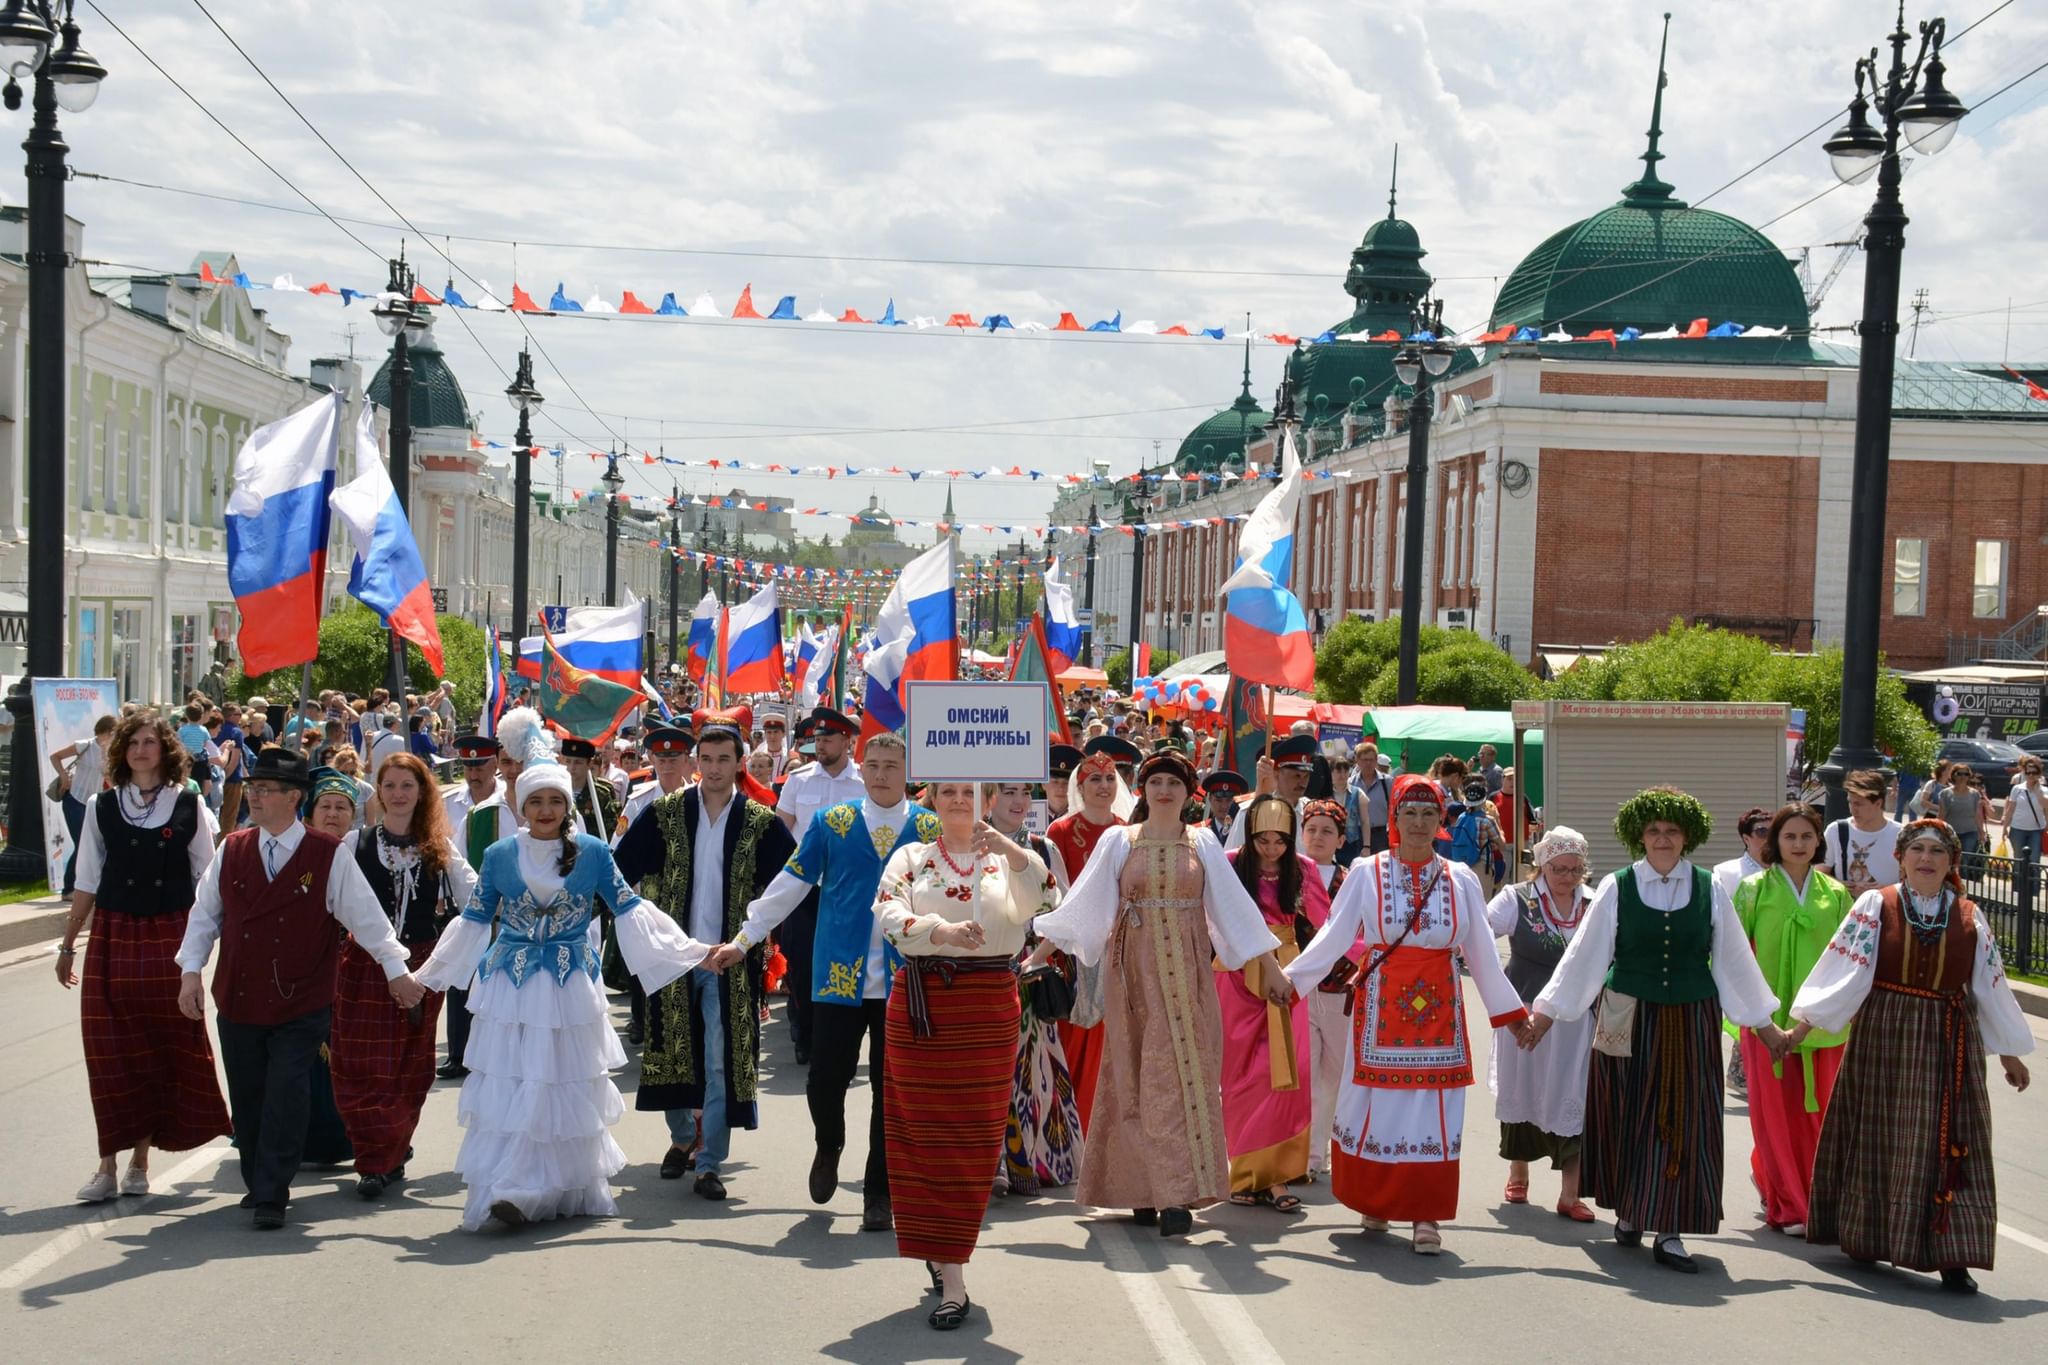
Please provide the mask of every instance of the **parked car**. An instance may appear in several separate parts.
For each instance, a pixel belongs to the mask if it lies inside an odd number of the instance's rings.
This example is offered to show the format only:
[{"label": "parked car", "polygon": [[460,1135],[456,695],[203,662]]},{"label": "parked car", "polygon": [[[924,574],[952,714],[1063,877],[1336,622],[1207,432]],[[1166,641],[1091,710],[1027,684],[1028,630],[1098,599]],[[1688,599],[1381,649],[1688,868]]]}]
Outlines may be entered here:
[{"label": "parked car", "polygon": [[2048,729],[2041,729],[2022,737],[2013,742],[2020,748],[2040,758],[2048,759]]},{"label": "parked car", "polygon": [[1986,795],[1994,800],[2004,800],[2009,793],[2013,779],[2013,770],[2028,751],[2016,744],[2003,741],[1955,738],[1943,741],[1937,752],[1938,759],[1963,763],[1972,769],[1983,784]]}]

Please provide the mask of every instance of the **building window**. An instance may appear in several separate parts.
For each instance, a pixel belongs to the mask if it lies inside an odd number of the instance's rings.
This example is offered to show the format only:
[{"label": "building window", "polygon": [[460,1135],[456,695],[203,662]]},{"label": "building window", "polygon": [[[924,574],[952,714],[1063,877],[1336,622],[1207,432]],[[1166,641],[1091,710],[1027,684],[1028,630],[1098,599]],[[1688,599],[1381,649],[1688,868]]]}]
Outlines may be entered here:
[{"label": "building window", "polygon": [[182,699],[195,685],[201,674],[198,664],[201,652],[200,617],[196,614],[173,614],[171,618],[171,686],[168,695]]},{"label": "building window", "polygon": [[141,606],[115,606],[111,612],[111,642],[108,654],[111,672],[119,687],[119,696],[131,699],[143,696],[144,651],[148,643],[144,638],[143,624],[144,612]]},{"label": "building window", "polygon": [[1900,538],[1895,541],[1892,614],[1896,617],[1918,617],[1925,615],[1925,540],[1917,538]]},{"label": "building window", "polygon": [[1980,540],[1975,542],[1974,559],[1972,615],[1981,619],[2002,619],[2006,614],[2007,555],[2005,542],[1995,540]]}]

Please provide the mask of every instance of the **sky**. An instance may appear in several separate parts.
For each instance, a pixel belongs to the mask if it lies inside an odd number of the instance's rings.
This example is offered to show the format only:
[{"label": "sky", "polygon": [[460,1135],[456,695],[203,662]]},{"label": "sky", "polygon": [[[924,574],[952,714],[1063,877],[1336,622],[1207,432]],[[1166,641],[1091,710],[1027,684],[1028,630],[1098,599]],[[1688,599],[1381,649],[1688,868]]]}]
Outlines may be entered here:
[{"label": "sky", "polygon": [[[61,119],[77,170],[299,210],[294,213],[85,178],[68,189],[93,261],[185,270],[199,252],[233,252],[250,276],[378,289],[401,240],[425,285],[576,297],[711,293],[725,311],[748,283],[762,312],[790,293],[801,311],[919,314],[1147,319],[1313,335],[1350,314],[1341,279],[1362,232],[1385,212],[1392,150],[1400,144],[1399,214],[1418,228],[1450,324],[1482,324],[1499,283],[1544,236],[1615,201],[1640,170],[1664,8],[1673,11],[1660,173],[1690,202],[1707,201],[1825,266],[1868,208],[1871,186],[1837,188],[1816,133],[1757,168],[1847,103],[1853,59],[1888,34],[1896,10],[1879,0],[1440,3],[1068,0],[774,0],[350,0],[87,0],[78,10],[85,43],[112,73],[91,110]],[[1237,394],[1243,355],[1236,345],[878,329],[534,318],[542,441],[797,465],[1136,471]],[[1947,13],[1952,41],[1947,83],[1974,110],[1947,151],[1908,167],[1904,298],[1928,290],[1921,359],[2048,361],[2048,180],[2028,164],[2048,135],[2048,70],[1983,99],[2048,60],[2048,2],[1968,0]],[[628,467],[628,493],[771,492],[844,513],[876,494],[898,516],[936,518],[945,480],[794,478]],[[525,334],[512,316],[467,312],[435,329],[488,438],[510,442],[515,416],[501,395]],[[372,367],[387,344],[361,305],[269,292],[256,298],[292,341],[291,368],[353,347]],[[954,493],[964,523],[1044,522],[1050,485],[961,480]],[[1860,252],[1831,287],[1816,324],[1847,324],[1861,310]],[[175,89],[138,47],[324,211],[351,222],[352,241]],[[1284,351],[1254,348],[1252,390],[1269,406]],[[207,10],[334,147],[325,148],[208,18]],[[571,460],[567,481],[589,487],[600,466]],[[807,537],[844,525],[800,518]]]}]

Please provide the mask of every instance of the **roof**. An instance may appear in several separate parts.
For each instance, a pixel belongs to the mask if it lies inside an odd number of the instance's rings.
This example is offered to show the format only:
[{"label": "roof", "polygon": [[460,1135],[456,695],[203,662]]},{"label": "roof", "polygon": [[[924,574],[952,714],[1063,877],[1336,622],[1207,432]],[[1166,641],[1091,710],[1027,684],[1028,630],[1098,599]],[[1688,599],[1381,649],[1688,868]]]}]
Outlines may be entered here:
[{"label": "roof", "polygon": [[1259,439],[1272,420],[1250,393],[1250,343],[1246,340],[1244,377],[1240,394],[1231,404],[1200,423],[1184,438],[1176,453],[1173,469],[1180,473],[1217,471],[1230,463],[1243,467],[1246,445]]},{"label": "roof", "polygon": [[[429,337],[407,347],[411,372],[411,424],[416,430],[442,428],[468,431],[472,428],[464,394],[455,373]],[[371,400],[387,408],[391,406],[390,379],[391,359],[388,355],[368,384],[367,395]]]},{"label": "roof", "polygon": [[1498,292],[1489,326],[1569,326],[1572,332],[1633,326],[1649,331],[1705,316],[1711,325],[1727,322],[1804,331],[1810,322],[1804,294],[1790,261],[1763,233],[1728,215],[1687,205],[1659,175],[1662,94],[1666,84],[1662,49],[1643,173],[1625,188],[1620,202],[1553,233],[1524,258]]}]

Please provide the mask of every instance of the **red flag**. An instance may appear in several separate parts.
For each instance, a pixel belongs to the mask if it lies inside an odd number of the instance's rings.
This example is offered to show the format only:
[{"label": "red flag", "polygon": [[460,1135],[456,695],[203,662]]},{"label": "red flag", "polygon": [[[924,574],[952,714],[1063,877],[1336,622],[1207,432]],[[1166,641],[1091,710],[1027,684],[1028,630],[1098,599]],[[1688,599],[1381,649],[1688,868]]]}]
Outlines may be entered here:
[{"label": "red flag", "polygon": [[971,315],[963,312],[955,312],[950,315],[945,325],[967,329],[973,329],[976,325],[975,321]]},{"label": "red flag", "polygon": [[631,290],[624,292],[619,309],[620,314],[652,314],[654,310],[638,298]]},{"label": "red flag", "polygon": [[1616,332],[1610,328],[1596,329],[1577,339],[1583,341],[1599,341],[1603,340],[1609,343],[1611,348],[1618,346],[1618,338]]},{"label": "red flag", "polygon": [[435,305],[441,304],[442,300],[434,296],[421,285],[415,284],[411,297],[412,302]]},{"label": "red flag", "polygon": [[1298,343],[1299,337],[1277,332],[1265,335],[1267,340],[1292,347]]},{"label": "red flag", "polygon": [[1701,339],[1707,336],[1710,326],[1708,318],[1702,317],[1692,320],[1683,333],[1684,339]]},{"label": "red flag", "polygon": [[1160,336],[1179,336],[1184,337],[1192,335],[1185,325],[1177,324],[1159,332]]},{"label": "red flag", "polygon": [[200,279],[203,284],[220,285],[229,283],[215,274],[208,262],[202,260],[200,275]]},{"label": "red flag", "polygon": [[513,298],[510,307],[511,311],[540,313],[544,311],[525,290],[515,283],[512,290]]},{"label": "red flag", "polygon": [[1086,330],[1078,321],[1073,312],[1061,312],[1057,324],[1050,330],[1067,331],[1082,331]]},{"label": "red flag", "polygon": [[2029,400],[2048,401],[2048,389],[2044,387],[2027,376],[2009,366],[2005,366],[2006,371],[2026,384]]},{"label": "red flag", "polygon": [[332,296],[338,294],[337,290],[327,282],[322,282],[311,287],[306,291],[312,295],[323,295]]},{"label": "red flag", "polygon": [[870,323],[870,320],[858,314],[856,310],[849,306],[838,320],[842,323]]},{"label": "red flag", "polygon": [[1513,324],[1505,325],[1483,334],[1475,339],[1479,343],[1485,344],[1507,342],[1512,338],[1516,330]]},{"label": "red flag", "polygon": [[1398,331],[1390,329],[1371,336],[1370,340],[1376,342],[1400,342],[1403,338]]},{"label": "red flag", "polygon": [[730,316],[736,319],[761,319],[762,315],[756,310],[751,297],[751,285],[749,282],[744,288]]}]

